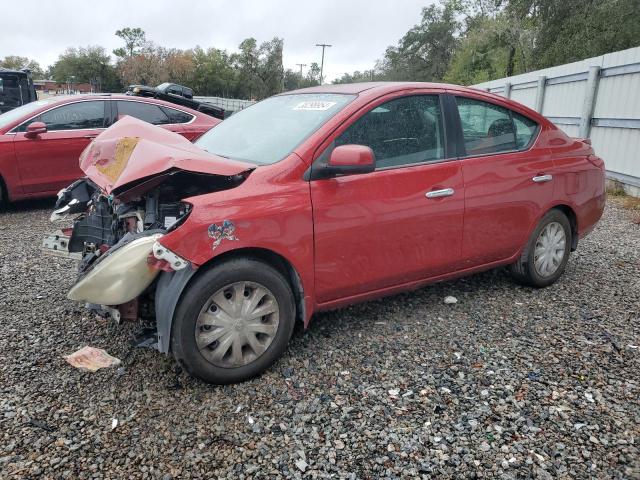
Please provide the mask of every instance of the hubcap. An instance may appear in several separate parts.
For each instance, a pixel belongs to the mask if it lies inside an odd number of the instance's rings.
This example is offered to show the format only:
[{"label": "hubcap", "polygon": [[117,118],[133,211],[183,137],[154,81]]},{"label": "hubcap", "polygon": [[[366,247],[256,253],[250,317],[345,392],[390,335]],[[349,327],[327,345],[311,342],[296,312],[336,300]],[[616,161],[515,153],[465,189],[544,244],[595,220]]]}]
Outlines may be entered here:
[{"label": "hubcap", "polygon": [[564,229],[560,223],[556,222],[551,222],[542,230],[537,239],[534,251],[534,264],[536,272],[543,277],[549,277],[556,273],[561,264],[565,254],[566,246],[566,237]]},{"label": "hubcap", "polygon": [[196,323],[195,336],[199,351],[209,362],[219,367],[230,368],[246,365],[260,357],[267,349],[275,337],[279,323],[279,311],[277,302],[272,292],[262,285],[254,282],[236,282],[220,289],[208,299],[200,313]]}]

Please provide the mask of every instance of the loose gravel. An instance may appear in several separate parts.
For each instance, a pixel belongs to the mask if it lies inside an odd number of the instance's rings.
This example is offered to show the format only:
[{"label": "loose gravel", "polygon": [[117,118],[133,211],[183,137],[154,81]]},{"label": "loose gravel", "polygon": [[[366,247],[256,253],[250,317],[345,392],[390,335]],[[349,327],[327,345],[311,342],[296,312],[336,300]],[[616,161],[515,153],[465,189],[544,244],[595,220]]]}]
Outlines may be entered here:
[{"label": "loose gravel", "polygon": [[[52,202],[29,202],[0,213],[0,478],[316,478],[640,478],[640,318],[640,227],[632,223],[630,213],[611,203],[596,231],[581,243],[559,283],[539,291],[514,285],[503,269],[316,316],[307,332],[298,329],[284,358],[260,378],[235,386],[213,387],[176,372],[173,360],[152,350],[130,347],[130,340],[140,325],[99,322],[65,295],[74,278],[74,262],[43,256],[38,249],[44,233],[52,230],[48,220]],[[121,367],[86,374],[73,368],[61,358],[86,345],[102,348],[123,361]]]}]

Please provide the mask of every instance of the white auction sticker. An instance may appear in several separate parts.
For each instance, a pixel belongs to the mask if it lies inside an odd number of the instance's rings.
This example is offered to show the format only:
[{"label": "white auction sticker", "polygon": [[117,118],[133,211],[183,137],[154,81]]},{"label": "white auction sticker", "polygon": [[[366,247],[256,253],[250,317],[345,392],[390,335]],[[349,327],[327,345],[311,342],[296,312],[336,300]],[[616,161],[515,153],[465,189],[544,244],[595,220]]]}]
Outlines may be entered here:
[{"label": "white auction sticker", "polygon": [[304,101],[295,106],[292,110],[303,110],[322,111],[327,110],[336,104],[336,102],[322,101]]},{"label": "white auction sticker", "polygon": [[164,220],[164,227],[167,228],[171,227],[177,220],[177,217],[170,216],[166,216]]}]

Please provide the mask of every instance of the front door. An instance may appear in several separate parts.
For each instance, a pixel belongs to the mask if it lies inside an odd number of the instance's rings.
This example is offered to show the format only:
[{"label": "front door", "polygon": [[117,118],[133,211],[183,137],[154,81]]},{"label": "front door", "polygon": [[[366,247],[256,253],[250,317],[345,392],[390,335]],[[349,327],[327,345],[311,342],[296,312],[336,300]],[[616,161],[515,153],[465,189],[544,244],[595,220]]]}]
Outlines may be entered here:
[{"label": "front door", "polygon": [[[25,193],[56,192],[84,175],[79,166],[79,158],[81,153],[91,141],[104,129],[105,117],[105,101],[82,101],[61,106],[45,112],[19,126],[14,140],[15,152],[20,177]],[[25,134],[27,125],[35,121],[45,122],[48,131],[33,138],[27,138]]]},{"label": "front door", "polygon": [[376,171],[366,174],[345,176],[311,181],[311,188],[314,222],[316,292],[319,303],[330,301],[387,288],[438,275],[455,270],[460,259],[464,208],[463,181],[460,162],[447,156],[439,95],[412,95],[387,101],[379,100],[368,112],[337,132],[334,140],[317,161],[325,161],[333,147],[345,144],[359,144],[371,147],[376,157]]}]

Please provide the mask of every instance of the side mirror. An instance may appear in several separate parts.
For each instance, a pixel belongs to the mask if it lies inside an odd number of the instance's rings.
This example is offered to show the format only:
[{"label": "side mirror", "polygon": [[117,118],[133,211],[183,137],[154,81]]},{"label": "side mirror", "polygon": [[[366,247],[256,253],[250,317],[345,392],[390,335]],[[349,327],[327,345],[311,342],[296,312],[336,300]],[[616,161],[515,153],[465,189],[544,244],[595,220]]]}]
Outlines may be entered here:
[{"label": "side mirror", "polygon": [[39,135],[47,132],[47,127],[45,123],[41,122],[33,122],[28,125],[26,130],[25,137],[30,138],[35,138]]},{"label": "side mirror", "polygon": [[342,145],[337,147],[333,150],[326,166],[321,169],[321,177],[324,178],[337,175],[345,175],[369,173],[375,170],[375,156],[371,148],[367,146],[351,144],[349,145]]}]

